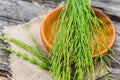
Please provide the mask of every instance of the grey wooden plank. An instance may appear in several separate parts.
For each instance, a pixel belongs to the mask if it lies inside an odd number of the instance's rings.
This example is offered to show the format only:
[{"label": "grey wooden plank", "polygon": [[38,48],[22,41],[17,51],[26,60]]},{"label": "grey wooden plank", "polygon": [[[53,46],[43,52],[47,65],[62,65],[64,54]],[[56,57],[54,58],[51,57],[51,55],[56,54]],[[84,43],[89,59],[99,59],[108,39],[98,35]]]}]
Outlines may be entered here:
[{"label": "grey wooden plank", "polygon": [[[0,49],[0,75],[5,76],[7,75],[11,76],[10,71],[10,70],[9,63],[10,65],[9,58],[9,54],[11,53],[4,50]],[[1,40],[0,41],[0,46],[6,46],[8,45]]]},{"label": "grey wooden plank", "polygon": [[92,4],[91,2],[92,6],[94,6],[103,10],[106,14],[110,15],[112,19],[120,22],[120,0],[92,0]]},{"label": "grey wooden plank", "polygon": [[26,21],[28,21],[34,17],[39,15],[40,11],[39,9],[41,9],[36,5],[28,2],[22,1],[17,0],[19,1],[15,0],[17,1],[14,2],[3,0],[5,1],[0,1],[0,17],[5,17],[10,19],[19,20],[17,21],[24,19]]},{"label": "grey wooden plank", "polygon": [[[120,23],[117,22],[113,22],[115,26],[116,29],[116,41],[115,41],[115,45],[113,46],[113,50],[114,50],[115,54],[113,55],[113,57],[115,60],[111,60],[111,67],[112,67],[112,71],[110,72],[110,74],[107,75],[110,76],[111,80],[120,80],[120,64],[115,61],[116,60],[120,62],[120,35],[118,33],[120,33]],[[117,33],[117,32],[119,32]]]}]

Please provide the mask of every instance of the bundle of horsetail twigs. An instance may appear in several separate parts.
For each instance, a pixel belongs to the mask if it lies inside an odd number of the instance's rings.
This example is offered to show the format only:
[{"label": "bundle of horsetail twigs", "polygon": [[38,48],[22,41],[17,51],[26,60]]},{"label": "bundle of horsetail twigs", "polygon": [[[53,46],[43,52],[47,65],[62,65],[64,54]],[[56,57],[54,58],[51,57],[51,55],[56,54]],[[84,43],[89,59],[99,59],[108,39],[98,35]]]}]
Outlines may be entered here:
[{"label": "bundle of horsetail twigs", "polygon": [[[97,49],[98,53],[99,54],[100,54],[99,45],[103,45],[105,49],[106,48],[109,47],[105,45],[98,42],[95,35],[97,34],[101,34],[102,37],[103,35],[103,39],[105,39],[105,35],[101,30],[101,26],[107,29],[107,26],[99,19],[98,19],[93,10],[90,4],[91,0],[65,0],[66,5],[65,6],[62,10],[59,17],[58,21],[57,21],[59,26],[53,26],[53,30],[55,27],[59,27],[59,29],[55,36],[54,43],[51,49],[50,54],[50,58],[44,56],[41,52],[39,47],[32,36],[32,39],[36,46],[36,48],[34,48],[25,43],[13,38],[3,37],[1,35],[0,39],[7,40],[32,53],[33,55],[33,58],[29,57],[26,53],[23,53],[19,51],[17,51],[8,47],[9,48],[4,47],[0,47],[1,48],[9,51],[16,54],[17,56],[21,57],[25,60],[29,61],[30,63],[35,64],[39,66],[44,69],[50,70],[51,75],[53,80],[84,80],[84,77],[86,73],[87,80],[91,80],[89,79],[95,80],[95,76],[94,72],[95,72],[94,68],[95,64],[93,59],[92,57],[94,53],[94,48]],[[93,48],[93,46],[91,46],[91,40],[93,40],[95,44]],[[103,57],[100,57],[103,64],[104,67],[104,62],[102,58]],[[34,58],[35,55],[36,58]],[[94,59],[97,60],[97,59],[98,58]]]},{"label": "bundle of horsetail twigs", "polygon": [[[87,79],[88,80],[92,79],[91,78],[95,79],[94,68],[94,64],[92,56],[93,56],[94,50],[91,46],[91,41],[92,39],[95,43],[95,46],[98,52],[99,55],[100,51],[98,46],[100,45],[100,44],[97,40],[95,35],[97,34],[101,34],[102,37],[103,35],[103,39],[105,38],[105,34],[101,31],[101,26],[107,29],[107,27],[104,22],[103,22],[99,19],[97,17],[92,8],[90,4],[91,0],[64,0],[66,1],[66,5],[65,6],[62,10],[59,17],[58,21],[59,26],[52,26],[55,27],[59,27],[59,29],[55,36],[55,38],[53,46],[51,50],[51,57],[52,55],[51,62],[51,69],[50,67],[51,74],[55,80],[84,80],[84,77],[86,73]],[[105,48],[105,44],[102,44],[104,46]]]}]

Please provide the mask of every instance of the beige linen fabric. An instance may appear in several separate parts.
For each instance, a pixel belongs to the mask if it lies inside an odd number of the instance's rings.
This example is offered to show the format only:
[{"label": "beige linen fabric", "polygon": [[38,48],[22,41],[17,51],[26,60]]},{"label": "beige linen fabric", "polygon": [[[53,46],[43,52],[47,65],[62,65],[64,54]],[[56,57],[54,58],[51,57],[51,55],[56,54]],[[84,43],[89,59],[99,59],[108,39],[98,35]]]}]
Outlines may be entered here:
[{"label": "beige linen fabric", "polygon": [[[11,78],[14,80],[50,80],[50,78],[49,71],[41,69],[37,66],[29,63],[29,62],[26,61],[21,59],[21,58],[18,57],[13,54],[11,54],[10,57],[10,66],[12,73],[13,77]],[[4,35],[10,37],[15,38],[24,42],[34,47],[34,45],[31,39],[30,34],[27,30],[26,31],[26,24],[22,24],[14,26],[11,26],[7,27],[7,25],[3,31]],[[46,49],[44,47],[41,40],[40,35],[40,29],[41,23],[43,19],[44,16],[40,16],[38,17],[33,19],[29,22],[27,24],[28,25],[30,26],[27,26],[28,27],[30,28],[38,44],[40,44],[40,46],[45,55],[47,55],[48,54]],[[30,56],[32,55],[28,52],[27,52],[21,48],[17,46],[12,43],[9,43],[11,47],[18,51],[24,52],[28,54]]]}]

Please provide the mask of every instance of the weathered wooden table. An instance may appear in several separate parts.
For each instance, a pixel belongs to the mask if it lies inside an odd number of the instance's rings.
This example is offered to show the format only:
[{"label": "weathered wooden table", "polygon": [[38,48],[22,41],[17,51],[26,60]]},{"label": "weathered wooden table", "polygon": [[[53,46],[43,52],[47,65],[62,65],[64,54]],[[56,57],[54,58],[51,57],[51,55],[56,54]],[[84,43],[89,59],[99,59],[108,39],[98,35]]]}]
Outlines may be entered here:
[{"label": "weathered wooden table", "polygon": [[[12,25],[21,24],[23,19],[28,22],[30,20],[35,17],[37,17],[37,16],[42,14],[46,14],[47,10],[49,10],[49,8],[54,8],[58,5],[55,3],[49,3],[48,5],[48,3],[40,5],[36,3],[32,3],[20,0],[0,0],[0,33],[2,36],[2,32],[3,26],[10,25]],[[102,10],[111,18],[115,26],[116,30],[116,40],[115,44],[113,48],[115,52],[115,55],[113,57],[118,61],[120,61],[120,35],[117,33],[120,33],[120,0],[92,0],[92,6],[96,7]],[[10,53],[3,50],[0,50],[0,72],[1,76],[5,76],[10,75],[9,61],[8,58],[9,60],[9,55]],[[110,74],[109,72],[109,76],[110,76],[112,80],[120,80],[120,64],[113,60],[111,60],[111,64],[112,70]],[[5,45],[7,46],[7,44],[0,40],[0,46]]]}]

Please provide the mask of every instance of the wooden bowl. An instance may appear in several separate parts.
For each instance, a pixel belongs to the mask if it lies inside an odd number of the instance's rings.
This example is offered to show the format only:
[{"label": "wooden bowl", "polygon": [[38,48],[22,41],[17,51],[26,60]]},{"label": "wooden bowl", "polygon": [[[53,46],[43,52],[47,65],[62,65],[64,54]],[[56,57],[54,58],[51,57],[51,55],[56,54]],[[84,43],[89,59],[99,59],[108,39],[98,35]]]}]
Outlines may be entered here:
[{"label": "wooden bowl", "polygon": [[[59,17],[60,12],[64,6],[60,6],[62,7],[59,7],[51,11],[46,17],[43,22],[40,30],[41,34],[41,37],[44,45],[48,51],[50,50],[52,45],[53,45],[54,39],[55,38],[49,39],[52,37],[50,36],[54,36],[50,33],[52,33],[52,27],[54,22],[58,20],[58,15]],[[98,37],[97,40],[101,43],[107,42],[108,41],[108,43],[106,45],[110,48],[112,48],[113,44],[114,46],[115,38],[115,34],[116,36],[115,32],[115,28],[112,22],[101,10],[94,8],[95,13],[99,19],[101,19],[108,27],[110,31],[110,34],[107,29],[107,31],[103,28],[102,30],[105,34],[106,35],[110,38],[109,39],[105,38],[107,39],[105,41],[101,40],[102,36],[100,38],[97,34],[96,36]],[[100,54],[104,54],[108,52],[108,51],[107,47],[106,50],[103,46],[99,46],[100,52]],[[95,47],[94,51],[93,58],[97,57],[99,54],[98,55],[98,51]],[[95,42],[93,41],[91,41],[92,44],[90,45],[94,46],[95,44]]]}]

